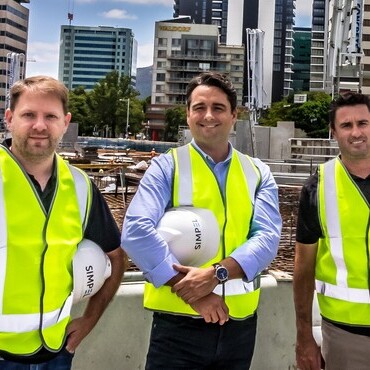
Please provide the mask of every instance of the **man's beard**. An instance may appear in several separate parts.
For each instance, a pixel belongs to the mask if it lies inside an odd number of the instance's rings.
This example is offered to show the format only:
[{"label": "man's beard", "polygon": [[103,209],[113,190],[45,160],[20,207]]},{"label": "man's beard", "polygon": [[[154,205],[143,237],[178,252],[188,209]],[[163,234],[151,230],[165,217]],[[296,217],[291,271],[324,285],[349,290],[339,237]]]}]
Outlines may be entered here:
[{"label": "man's beard", "polygon": [[48,158],[53,155],[61,139],[62,138],[53,138],[55,139],[49,137],[47,140],[48,144],[42,143],[45,145],[38,145],[36,144],[30,145],[28,141],[30,139],[28,138],[18,141],[13,139],[12,146],[14,146],[19,154],[24,158],[29,160],[33,162],[37,162],[43,159]]}]

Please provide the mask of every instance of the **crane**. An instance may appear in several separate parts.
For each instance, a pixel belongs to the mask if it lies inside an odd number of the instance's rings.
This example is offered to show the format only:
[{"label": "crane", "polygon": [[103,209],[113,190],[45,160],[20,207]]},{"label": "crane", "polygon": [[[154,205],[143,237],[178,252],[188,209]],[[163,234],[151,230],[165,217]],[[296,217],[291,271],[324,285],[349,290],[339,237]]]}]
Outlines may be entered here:
[{"label": "crane", "polygon": [[69,21],[69,24],[70,26],[73,20],[74,15],[73,11],[74,13],[74,0],[68,0],[68,10],[67,17]]}]

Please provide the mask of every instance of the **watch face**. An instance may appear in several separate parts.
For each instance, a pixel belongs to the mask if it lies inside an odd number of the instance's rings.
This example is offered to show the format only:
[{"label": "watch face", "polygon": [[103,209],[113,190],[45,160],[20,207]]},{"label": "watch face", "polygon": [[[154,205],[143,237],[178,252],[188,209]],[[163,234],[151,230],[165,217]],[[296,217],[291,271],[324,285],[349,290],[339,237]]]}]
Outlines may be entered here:
[{"label": "watch face", "polygon": [[222,282],[228,279],[228,272],[226,268],[222,266],[221,266],[217,268],[216,275],[218,280]]}]

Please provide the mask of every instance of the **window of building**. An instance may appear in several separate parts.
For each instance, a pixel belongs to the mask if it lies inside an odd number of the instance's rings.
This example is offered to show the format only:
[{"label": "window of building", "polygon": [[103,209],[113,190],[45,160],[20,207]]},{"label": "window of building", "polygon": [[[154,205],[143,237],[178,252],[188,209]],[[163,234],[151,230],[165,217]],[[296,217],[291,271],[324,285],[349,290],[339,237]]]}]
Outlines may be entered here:
[{"label": "window of building", "polygon": [[314,47],[324,47],[324,45],[323,41],[312,41],[311,46]]},{"label": "window of building", "polygon": [[165,81],[165,73],[157,73],[156,81]]},{"label": "window of building", "polygon": [[322,49],[312,49],[311,51],[311,55],[318,56],[323,56],[324,54],[324,50]]},{"label": "window of building", "polygon": [[199,63],[199,69],[200,69],[204,71],[209,71],[211,66],[210,63]]},{"label": "window of building", "polygon": [[320,40],[324,40],[324,33],[312,33],[312,39]]},{"label": "window of building", "polygon": [[158,46],[167,46],[167,38],[159,38],[158,41]]},{"label": "window of building", "polygon": [[158,54],[157,54],[159,58],[165,58],[167,54],[166,55],[166,50],[158,50]]},{"label": "window of building", "polygon": [[171,42],[172,42],[172,46],[175,47],[181,46],[181,39],[175,38],[173,38]]},{"label": "window of building", "polygon": [[323,59],[322,58],[312,57],[311,59],[311,63],[314,64],[321,64],[323,63]]}]

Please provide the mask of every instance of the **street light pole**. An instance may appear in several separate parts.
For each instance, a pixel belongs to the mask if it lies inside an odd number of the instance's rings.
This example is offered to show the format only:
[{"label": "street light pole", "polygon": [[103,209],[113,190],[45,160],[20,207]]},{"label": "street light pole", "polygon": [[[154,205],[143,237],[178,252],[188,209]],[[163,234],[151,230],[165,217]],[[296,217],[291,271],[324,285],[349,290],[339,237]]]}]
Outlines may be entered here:
[{"label": "street light pole", "polygon": [[129,136],[129,119],[130,103],[130,98],[125,99],[123,98],[119,99],[120,102],[127,102],[127,110],[126,121],[125,136],[126,140]]},{"label": "street light pole", "polygon": [[129,118],[130,102],[130,98],[127,98],[127,109],[126,126],[126,138],[129,138]]}]

